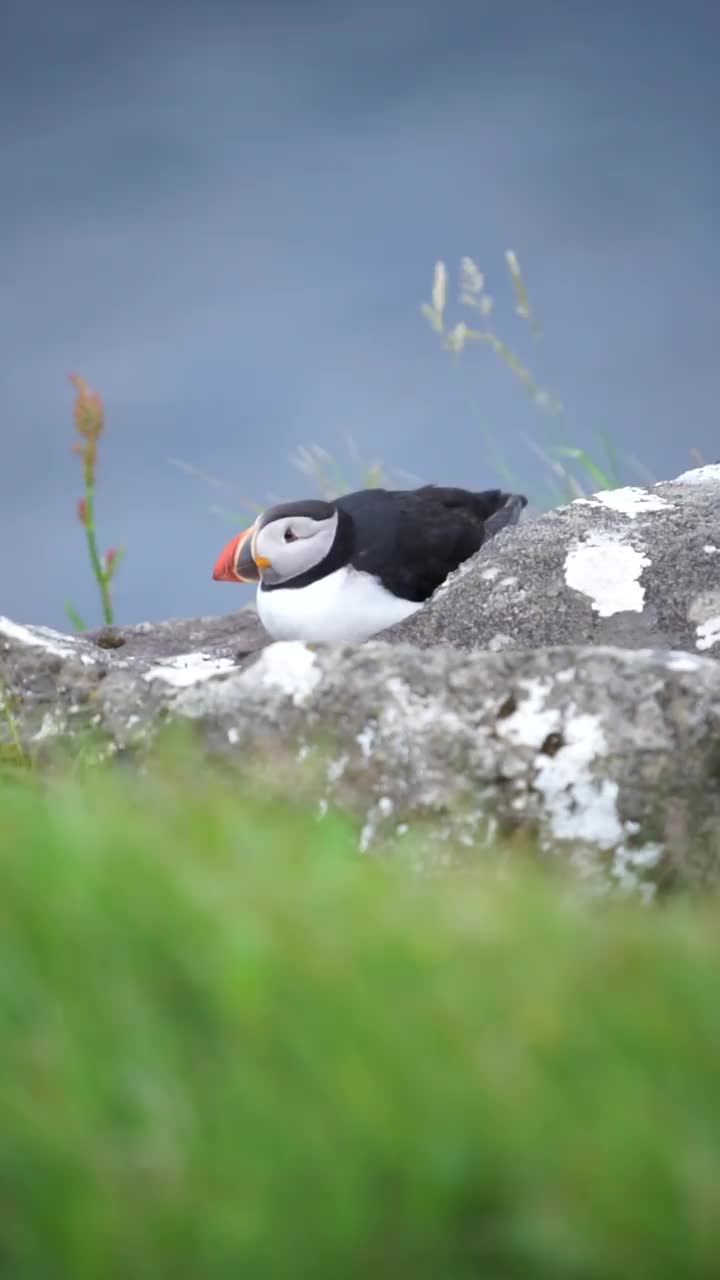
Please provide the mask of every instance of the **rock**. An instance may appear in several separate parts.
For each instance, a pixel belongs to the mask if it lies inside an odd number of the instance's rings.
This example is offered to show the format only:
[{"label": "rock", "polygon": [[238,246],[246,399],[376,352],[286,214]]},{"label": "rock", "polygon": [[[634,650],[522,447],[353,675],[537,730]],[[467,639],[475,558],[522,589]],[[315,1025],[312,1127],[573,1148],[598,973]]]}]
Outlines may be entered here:
[{"label": "rock", "polygon": [[[232,669],[239,670],[254,651],[264,646],[269,640],[253,608],[246,608],[232,615],[103,628],[76,636],[37,626],[23,626],[0,616],[0,712],[3,698],[21,727],[23,742],[31,746],[101,724],[116,706],[113,736],[116,745],[121,746],[125,728],[148,718],[154,707],[164,706],[164,693]],[[103,715],[98,714],[100,684],[103,688]]]},{"label": "rock", "polygon": [[305,758],[319,733],[323,737],[323,802],[346,806],[363,817],[362,848],[399,843],[410,826],[423,832],[431,861],[454,860],[462,848],[470,860],[511,834],[528,837],[550,856],[563,856],[595,891],[615,886],[651,894],[657,886],[716,879],[720,870],[720,665],[710,660],[682,653],[631,652],[601,647],[467,655],[449,648],[426,651],[374,642],[359,649],[312,651],[296,641],[267,647],[247,671],[185,690],[174,699],[173,714],[194,719],[212,750],[238,749],[245,760],[269,755],[275,769],[281,748]]},{"label": "rock", "polygon": [[85,633],[86,638],[99,647],[111,650],[122,648],[124,657],[137,657],[150,661],[186,654],[201,652],[213,658],[225,658],[237,661],[269,643],[269,638],[260,621],[254,606],[248,606],[230,615],[170,620],[157,623],[143,623],[132,626],[112,626]]},{"label": "rock", "polygon": [[25,628],[0,620],[0,659],[7,716],[0,715],[0,736],[8,743],[15,733],[29,750],[43,750],[55,742],[82,744],[90,728],[102,754],[145,747],[168,717],[193,724],[207,751],[255,768],[277,784],[286,774],[296,787],[298,768],[308,768],[319,804],[347,806],[362,822],[361,848],[402,847],[406,831],[415,831],[414,849],[432,864],[479,859],[501,836],[532,839],[549,858],[564,858],[595,892],[617,887],[650,896],[657,887],[717,880],[720,865],[720,664],[708,658],[681,652],[632,651],[596,646],[469,654],[449,647],[427,650],[375,641],[356,649],[313,650],[297,642],[273,643],[239,667],[229,656],[212,656],[207,644],[190,654],[133,655],[39,628]]},{"label": "rock", "polygon": [[446,581],[425,609],[383,634],[383,639],[423,647],[451,644],[459,649],[500,651],[565,644],[596,644],[635,648],[684,649],[720,658],[720,464],[701,468],[649,489],[627,488],[600,493],[573,503],[499,535]]},{"label": "rock", "polygon": [[[168,719],[192,723],[205,749],[290,786],[305,785],[323,807],[341,804],[360,817],[363,849],[399,847],[412,827],[414,853],[431,863],[475,860],[502,838],[518,836],[574,867],[595,891],[616,887],[651,895],[659,886],[716,881],[720,875],[720,663],[720,466],[711,466],[650,489],[623,489],[595,495],[497,537],[439,590],[426,610],[361,648],[314,650],[296,642],[270,644],[253,609],[222,617],[113,628],[77,637],[0,619],[0,757],[20,747],[40,756],[58,744],[85,752],[90,737],[98,755],[141,754]],[[301,760],[314,780],[297,779]]]}]

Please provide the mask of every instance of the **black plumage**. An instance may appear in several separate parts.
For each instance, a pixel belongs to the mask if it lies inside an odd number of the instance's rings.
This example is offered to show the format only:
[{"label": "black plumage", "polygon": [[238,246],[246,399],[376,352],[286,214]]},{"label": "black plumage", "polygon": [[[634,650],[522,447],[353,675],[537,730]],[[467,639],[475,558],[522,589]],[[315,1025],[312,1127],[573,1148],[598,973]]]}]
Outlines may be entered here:
[{"label": "black plumage", "polygon": [[277,506],[264,513],[262,525],[284,516],[300,515],[321,520],[329,518],[337,511],[339,519],[334,545],[324,560],[303,574],[277,585],[263,583],[263,590],[299,589],[345,566],[376,576],[387,590],[403,600],[422,602],[428,599],[450,574],[502,528],[516,523],[528,500],[523,496],[505,493],[498,489],[479,492],[429,485],[413,490],[366,489],[344,495],[331,503],[311,499]]}]

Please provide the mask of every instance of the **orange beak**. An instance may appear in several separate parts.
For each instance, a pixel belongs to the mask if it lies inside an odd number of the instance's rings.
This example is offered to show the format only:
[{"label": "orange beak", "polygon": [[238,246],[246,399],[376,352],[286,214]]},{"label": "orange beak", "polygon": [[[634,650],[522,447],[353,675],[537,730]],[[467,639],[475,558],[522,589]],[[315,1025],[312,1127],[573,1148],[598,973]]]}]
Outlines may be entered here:
[{"label": "orange beak", "polygon": [[256,527],[251,526],[229,542],[220,555],[216,562],[213,574],[214,581],[241,582],[258,582],[260,577],[258,567],[252,555],[252,537]]}]

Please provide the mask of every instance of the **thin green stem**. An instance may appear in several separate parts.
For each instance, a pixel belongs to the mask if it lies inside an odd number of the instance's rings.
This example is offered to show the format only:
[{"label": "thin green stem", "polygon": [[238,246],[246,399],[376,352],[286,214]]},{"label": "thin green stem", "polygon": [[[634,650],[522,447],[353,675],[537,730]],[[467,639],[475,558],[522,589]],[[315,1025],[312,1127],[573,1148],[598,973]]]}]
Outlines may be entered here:
[{"label": "thin green stem", "polygon": [[108,574],[103,567],[97,545],[94,511],[94,484],[86,474],[85,497],[85,526],[88,549],[92,567],[101,595],[103,618],[106,625],[112,624],[114,619]]}]

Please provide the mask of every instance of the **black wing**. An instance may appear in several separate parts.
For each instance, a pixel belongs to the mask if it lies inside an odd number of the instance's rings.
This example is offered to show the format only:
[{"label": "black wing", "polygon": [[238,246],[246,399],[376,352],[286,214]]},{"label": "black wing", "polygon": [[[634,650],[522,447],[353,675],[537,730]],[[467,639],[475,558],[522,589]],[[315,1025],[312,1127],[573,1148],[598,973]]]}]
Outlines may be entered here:
[{"label": "black wing", "polygon": [[339,498],[335,504],[352,517],[354,528],[353,546],[350,562],[355,568],[376,575],[386,588],[401,598],[419,602],[427,600],[448,575],[505,526],[516,523],[527,501],[525,497],[496,490],[473,492],[461,489],[426,486],[412,491],[365,490]]}]

